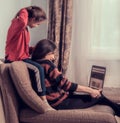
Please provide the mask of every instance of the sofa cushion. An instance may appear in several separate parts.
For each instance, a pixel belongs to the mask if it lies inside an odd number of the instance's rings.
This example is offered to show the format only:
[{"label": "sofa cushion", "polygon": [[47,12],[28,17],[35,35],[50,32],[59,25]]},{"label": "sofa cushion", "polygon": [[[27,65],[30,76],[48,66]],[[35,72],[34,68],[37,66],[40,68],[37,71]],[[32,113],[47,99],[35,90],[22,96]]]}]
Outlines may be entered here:
[{"label": "sofa cushion", "polygon": [[111,114],[104,112],[98,112],[87,110],[76,109],[72,110],[66,110],[50,111],[43,114],[38,114],[35,112],[31,110],[22,110],[21,114],[20,115],[20,121],[26,123],[116,123],[116,121],[115,117]]},{"label": "sofa cushion", "polygon": [[21,61],[16,61],[12,63],[11,62],[10,73],[12,78],[15,86],[20,96],[27,105],[31,108],[40,113],[43,113],[47,111],[48,109],[47,110],[46,106],[37,94],[36,94],[31,85],[31,83],[27,67],[25,63]]},{"label": "sofa cushion", "polygon": [[98,105],[98,104],[91,107],[85,109],[81,109],[84,110],[92,112],[91,111],[97,112],[101,112],[102,114],[102,112],[107,113],[114,115],[115,114],[114,110],[110,107],[106,105]]}]

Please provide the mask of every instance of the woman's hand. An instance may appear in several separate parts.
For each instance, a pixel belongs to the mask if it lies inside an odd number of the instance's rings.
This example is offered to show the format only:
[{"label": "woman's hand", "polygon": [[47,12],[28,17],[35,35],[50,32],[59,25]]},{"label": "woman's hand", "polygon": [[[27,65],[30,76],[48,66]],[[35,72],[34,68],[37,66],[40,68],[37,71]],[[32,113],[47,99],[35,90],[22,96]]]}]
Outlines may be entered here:
[{"label": "woman's hand", "polygon": [[101,95],[101,90],[92,89],[90,93],[90,95],[94,98],[99,98]]},{"label": "woman's hand", "polygon": [[101,92],[102,90],[93,89],[89,87],[85,86],[78,85],[77,90],[76,88],[76,92],[83,92],[88,93],[94,98],[99,98],[101,96]]}]

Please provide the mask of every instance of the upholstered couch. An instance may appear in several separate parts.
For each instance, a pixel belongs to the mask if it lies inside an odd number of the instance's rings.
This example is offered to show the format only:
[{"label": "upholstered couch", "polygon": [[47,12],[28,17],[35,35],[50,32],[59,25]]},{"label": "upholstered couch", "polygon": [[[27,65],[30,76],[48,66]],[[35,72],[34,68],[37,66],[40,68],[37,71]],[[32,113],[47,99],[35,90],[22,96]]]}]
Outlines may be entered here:
[{"label": "upholstered couch", "polygon": [[[36,94],[32,88],[31,83],[29,76],[28,70],[25,63],[21,62],[12,62],[14,63],[6,64],[0,64],[0,89],[3,108],[4,109],[5,123],[119,123],[120,121],[119,117],[115,116],[113,111],[110,107],[106,106],[97,105],[90,108],[85,109],[67,110],[49,110],[46,108],[46,104],[44,104],[37,94]],[[105,95],[109,98],[119,103],[120,101],[120,91],[118,87],[118,89],[110,88],[105,88],[104,90]],[[22,104],[26,104],[24,106],[24,108]]]}]

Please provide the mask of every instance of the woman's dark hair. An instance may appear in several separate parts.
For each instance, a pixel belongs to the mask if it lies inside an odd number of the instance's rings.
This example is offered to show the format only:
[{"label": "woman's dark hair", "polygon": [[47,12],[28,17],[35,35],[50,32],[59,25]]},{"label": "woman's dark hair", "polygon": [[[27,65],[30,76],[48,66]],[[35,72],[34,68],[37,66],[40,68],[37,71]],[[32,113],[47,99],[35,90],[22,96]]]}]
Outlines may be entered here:
[{"label": "woman's dark hair", "polygon": [[[43,21],[47,19],[46,14],[43,9],[37,6],[31,6],[24,8],[26,9],[28,13],[28,17],[29,19],[34,18],[35,18],[35,20],[36,22]],[[19,16],[19,14],[20,10],[16,15],[15,17]]]},{"label": "woman's dark hair", "polygon": [[44,40],[40,40],[36,45],[32,55],[32,60],[36,60],[44,58],[48,53],[53,52],[54,52],[54,51],[56,48],[56,46],[54,42],[48,39],[42,39]]}]

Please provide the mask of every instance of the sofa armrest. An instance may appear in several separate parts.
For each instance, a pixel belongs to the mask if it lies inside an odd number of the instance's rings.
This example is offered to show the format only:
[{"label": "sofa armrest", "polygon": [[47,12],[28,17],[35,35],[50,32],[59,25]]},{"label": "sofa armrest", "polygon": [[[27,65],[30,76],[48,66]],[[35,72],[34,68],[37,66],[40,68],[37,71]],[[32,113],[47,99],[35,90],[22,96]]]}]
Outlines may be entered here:
[{"label": "sofa armrest", "polygon": [[3,63],[0,59],[0,64],[2,64]]},{"label": "sofa armrest", "polygon": [[120,123],[120,117],[116,116],[115,116],[117,123]]},{"label": "sofa armrest", "polygon": [[1,123],[5,123],[5,118],[3,106],[2,97],[1,92],[1,88],[0,91],[0,121]]},{"label": "sofa armrest", "polygon": [[[0,121],[1,123],[5,123],[5,118],[3,106],[3,103],[1,91],[1,88],[2,80],[0,75],[0,113],[1,111],[0,116]],[[1,61],[0,63],[1,65]]]},{"label": "sofa armrest", "polygon": [[4,60],[6,59],[0,58],[0,63],[4,63]]}]

